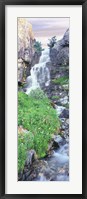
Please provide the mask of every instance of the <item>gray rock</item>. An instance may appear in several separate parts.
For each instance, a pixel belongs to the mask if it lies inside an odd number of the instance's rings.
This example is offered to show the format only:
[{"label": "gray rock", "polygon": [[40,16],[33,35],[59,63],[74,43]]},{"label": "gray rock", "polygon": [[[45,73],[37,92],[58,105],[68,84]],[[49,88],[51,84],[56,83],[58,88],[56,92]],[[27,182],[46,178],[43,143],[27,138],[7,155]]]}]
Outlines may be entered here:
[{"label": "gray rock", "polygon": [[64,109],[60,115],[60,118],[69,118],[69,110],[68,109]]},{"label": "gray rock", "polygon": [[50,58],[53,65],[54,63],[58,65],[62,65],[66,66],[69,65],[69,28],[65,33],[63,39],[62,39],[55,44],[53,48],[50,49]]},{"label": "gray rock", "polygon": [[63,138],[59,135],[57,135],[56,137],[55,135],[54,142],[58,143],[58,145],[61,145],[59,144],[63,142]]},{"label": "gray rock", "polygon": [[31,166],[32,162],[34,161],[36,157],[36,153],[35,150],[31,150],[27,152],[27,159],[25,163],[25,166]]},{"label": "gray rock", "polygon": [[58,116],[60,116],[60,115],[63,111],[65,108],[66,107],[60,106],[55,105]]},{"label": "gray rock", "polygon": [[66,97],[62,98],[58,101],[62,102],[60,103],[64,105],[68,103],[68,96],[64,96]]}]

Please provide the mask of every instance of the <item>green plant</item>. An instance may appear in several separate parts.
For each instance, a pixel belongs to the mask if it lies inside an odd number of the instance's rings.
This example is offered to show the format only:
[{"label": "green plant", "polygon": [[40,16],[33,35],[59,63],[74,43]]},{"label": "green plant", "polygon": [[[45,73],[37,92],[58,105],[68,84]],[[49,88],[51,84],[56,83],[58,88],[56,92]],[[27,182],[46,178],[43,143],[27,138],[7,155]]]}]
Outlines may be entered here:
[{"label": "green plant", "polygon": [[[31,91],[29,96],[24,93],[20,92],[18,94],[18,123],[19,127],[21,125],[30,132],[32,133],[33,137],[32,146],[35,150],[39,158],[40,157],[44,157],[46,153],[48,146],[49,141],[51,140],[52,134],[57,133],[58,133],[60,124],[56,111],[51,105],[50,100],[46,97],[48,96],[44,95],[43,91],[39,89],[35,89],[37,90]],[[30,142],[31,144],[31,141]]]},{"label": "green plant", "polygon": [[33,149],[33,134],[30,132],[24,133],[18,132],[18,171],[19,173],[22,169],[23,170],[26,158],[27,158],[27,150],[31,149],[32,147]]},{"label": "green plant", "polygon": [[69,82],[69,77],[67,76],[62,76],[64,77],[60,77],[52,80],[52,82],[58,84],[62,85],[70,83]]},{"label": "green plant", "polygon": [[32,90],[30,93],[29,97],[36,99],[40,99],[38,100],[43,99],[47,99],[47,95],[45,94],[44,93],[41,89],[37,88],[36,90]]},{"label": "green plant", "polygon": [[61,97],[59,96],[52,96],[52,99],[59,99]]},{"label": "green plant", "polygon": [[42,46],[41,42],[37,41],[36,40],[34,44],[34,48],[35,48],[37,52],[41,52],[43,49],[42,50]]}]

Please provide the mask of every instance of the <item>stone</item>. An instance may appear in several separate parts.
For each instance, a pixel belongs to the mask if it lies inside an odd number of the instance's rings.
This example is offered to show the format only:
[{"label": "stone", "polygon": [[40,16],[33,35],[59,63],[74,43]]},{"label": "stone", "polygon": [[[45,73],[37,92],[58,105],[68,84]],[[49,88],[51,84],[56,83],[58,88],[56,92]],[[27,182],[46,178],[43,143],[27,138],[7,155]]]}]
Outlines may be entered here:
[{"label": "stone", "polygon": [[23,173],[22,180],[23,181],[27,180],[26,179],[25,173],[24,175]]},{"label": "stone", "polygon": [[28,151],[27,154],[27,158],[25,164],[25,166],[31,166],[33,161],[36,159],[36,154],[35,150],[31,149],[33,150]]},{"label": "stone", "polygon": [[28,178],[28,176],[29,176],[31,172],[29,171],[25,173],[25,177]]},{"label": "stone", "polygon": [[60,106],[55,105],[55,106],[58,116],[60,116],[60,115],[63,111],[65,108],[66,107]]},{"label": "stone", "polygon": [[68,109],[64,109],[60,115],[60,118],[69,118],[69,110]]},{"label": "stone", "polygon": [[21,181],[23,176],[23,172],[21,171],[22,172],[18,173],[18,181]]},{"label": "stone", "polygon": [[53,65],[55,62],[55,64],[63,66],[64,64],[65,68],[68,64],[69,66],[69,28],[65,33],[63,37],[60,41],[56,42],[56,43],[53,48],[50,48],[50,58]]},{"label": "stone", "polygon": [[62,98],[58,101],[62,102],[60,103],[64,105],[68,103],[68,96],[64,96],[66,97]]},{"label": "stone", "polygon": [[56,137],[55,135],[54,142],[58,144],[59,147],[62,142],[63,144],[63,138],[59,135],[57,135]]}]

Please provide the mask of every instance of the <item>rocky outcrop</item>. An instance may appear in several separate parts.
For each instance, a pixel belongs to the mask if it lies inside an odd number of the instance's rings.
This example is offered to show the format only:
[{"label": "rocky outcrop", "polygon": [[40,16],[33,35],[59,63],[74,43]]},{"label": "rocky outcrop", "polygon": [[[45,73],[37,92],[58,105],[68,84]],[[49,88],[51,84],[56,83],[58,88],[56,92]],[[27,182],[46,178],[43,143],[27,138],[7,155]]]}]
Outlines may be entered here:
[{"label": "rocky outcrop", "polygon": [[32,25],[29,23],[28,19],[24,18],[18,18],[18,81],[23,82],[21,81],[25,80],[28,75],[29,75],[31,67],[37,63],[39,62],[39,57],[40,59],[41,52],[36,51],[36,48],[35,50],[34,45],[36,41],[34,38],[34,35],[32,29]]},{"label": "rocky outcrop", "polygon": [[32,26],[28,21],[26,18],[18,18],[18,59],[21,58],[25,61],[27,62],[31,62],[32,58],[32,57],[34,54],[33,44],[34,42],[34,35],[32,31]]},{"label": "rocky outcrop", "polygon": [[65,66],[66,64],[66,66],[69,65],[69,28],[65,33],[63,37],[64,38],[57,42],[56,43],[51,49],[50,47],[50,57],[52,64],[60,65],[64,66],[63,65]]}]

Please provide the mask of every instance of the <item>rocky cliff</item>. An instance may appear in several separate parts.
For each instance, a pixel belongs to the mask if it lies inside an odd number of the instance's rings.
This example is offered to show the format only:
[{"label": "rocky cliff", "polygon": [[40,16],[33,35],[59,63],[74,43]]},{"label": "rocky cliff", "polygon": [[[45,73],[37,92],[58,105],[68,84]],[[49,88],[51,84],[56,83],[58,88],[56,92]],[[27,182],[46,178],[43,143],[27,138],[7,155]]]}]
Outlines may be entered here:
[{"label": "rocky cliff", "polygon": [[34,47],[34,45],[36,41],[34,38],[34,35],[32,30],[32,26],[26,18],[18,18],[18,82],[20,82],[24,81],[29,74],[30,70],[30,68],[34,65],[39,62],[39,57],[40,59],[41,52],[37,52],[37,51]]},{"label": "rocky cliff", "polygon": [[64,66],[62,65],[66,66],[64,65],[69,65],[69,28],[65,33],[63,37],[60,41],[56,42],[56,44],[51,48],[50,49],[50,58],[53,65],[59,65]]}]

